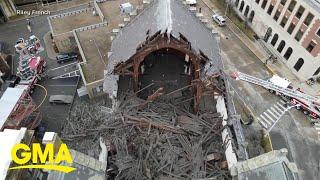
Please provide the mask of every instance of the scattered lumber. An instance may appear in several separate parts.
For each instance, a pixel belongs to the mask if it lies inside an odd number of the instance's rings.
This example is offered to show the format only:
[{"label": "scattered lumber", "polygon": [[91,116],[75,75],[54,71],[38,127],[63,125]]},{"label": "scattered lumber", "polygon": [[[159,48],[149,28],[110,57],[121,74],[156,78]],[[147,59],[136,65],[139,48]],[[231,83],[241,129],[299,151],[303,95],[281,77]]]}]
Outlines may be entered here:
[{"label": "scattered lumber", "polygon": [[92,156],[98,159],[100,148],[100,136],[108,145],[108,169],[105,171],[109,179],[136,179],[140,180],[147,179],[230,179],[224,156],[224,148],[221,136],[222,126],[222,119],[218,113],[214,112],[204,112],[199,115],[196,115],[189,112],[187,103],[180,103],[176,104],[160,99],[145,100],[129,95],[121,101],[119,107],[114,111],[110,113],[105,111],[107,104],[104,100],[94,103],[81,102],[73,107],[62,133],[62,139],[72,148]]}]

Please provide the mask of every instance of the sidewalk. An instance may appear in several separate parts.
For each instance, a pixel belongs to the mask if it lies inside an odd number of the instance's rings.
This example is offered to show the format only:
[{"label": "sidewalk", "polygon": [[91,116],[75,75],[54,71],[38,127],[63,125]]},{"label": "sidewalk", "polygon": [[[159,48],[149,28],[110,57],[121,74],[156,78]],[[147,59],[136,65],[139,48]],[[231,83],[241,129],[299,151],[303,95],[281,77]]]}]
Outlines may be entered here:
[{"label": "sidewalk", "polygon": [[[312,87],[308,85],[304,82],[301,82],[297,77],[297,76],[292,73],[281,61],[282,60],[278,60],[278,62],[274,64],[269,63],[271,64],[266,65],[266,69],[273,74],[278,74],[279,76],[284,77],[290,80],[296,88],[301,88],[308,94],[315,96],[320,96],[320,84],[318,83],[314,84]],[[264,62],[267,58],[267,56],[264,50],[259,46],[257,42],[254,42],[250,40],[250,38],[245,35],[228,17],[227,21],[228,20],[227,28],[229,28],[242,42],[244,44],[250,49],[260,61]],[[219,9],[215,6],[211,0],[201,0],[213,11],[218,11]]]}]

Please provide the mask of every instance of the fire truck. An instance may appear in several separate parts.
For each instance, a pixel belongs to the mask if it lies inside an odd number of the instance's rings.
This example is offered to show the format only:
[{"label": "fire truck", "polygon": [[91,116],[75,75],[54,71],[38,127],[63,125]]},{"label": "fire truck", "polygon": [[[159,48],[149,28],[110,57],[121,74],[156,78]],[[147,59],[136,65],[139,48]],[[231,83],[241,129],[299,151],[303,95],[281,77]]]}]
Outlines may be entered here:
[{"label": "fire truck", "polygon": [[21,56],[30,55],[35,55],[43,51],[44,49],[41,44],[40,41],[41,40],[34,35],[31,35],[28,40],[24,40],[23,38],[19,38],[15,46],[14,45],[16,52]]},{"label": "fire truck", "polygon": [[34,129],[40,124],[41,120],[41,115],[40,111],[36,107],[36,105],[30,95],[25,89],[16,87],[14,88],[8,87],[0,99],[0,130],[3,130],[4,128],[15,129],[19,129],[22,127],[26,127],[29,129]]},{"label": "fire truck", "polygon": [[298,89],[294,89],[291,82],[288,79],[282,78],[276,75],[267,80],[260,79],[250,75],[243,73],[239,72],[235,72],[231,74],[231,77],[236,80],[240,80],[255,84],[261,86],[265,88],[270,92],[275,94],[279,96],[289,104],[292,105],[300,105],[295,107],[297,108],[297,109],[302,111],[305,115],[309,115],[313,120],[312,123],[319,122],[320,122],[320,99],[316,97],[309,95],[304,92],[299,88]]}]

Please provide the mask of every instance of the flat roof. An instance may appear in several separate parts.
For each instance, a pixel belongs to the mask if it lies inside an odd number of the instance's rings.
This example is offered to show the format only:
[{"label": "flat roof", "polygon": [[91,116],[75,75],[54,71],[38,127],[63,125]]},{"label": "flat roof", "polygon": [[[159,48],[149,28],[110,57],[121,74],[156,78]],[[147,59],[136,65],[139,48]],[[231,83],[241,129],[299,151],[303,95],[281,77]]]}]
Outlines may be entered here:
[{"label": "flat roof", "polygon": [[2,132],[0,132],[0,176],[0,180],[5,180],[7,175],[8,169],[10,166],[12,160],[11,157],[11,151],[14,146],[19,143],[20,143],[24,136],[27,130],[26,128],[21,128],[20,130],[8,129],[6,129]]},{"label": "flat roof", "polygon": [[7,119],[10,115],[13,109],[17,103],[24,92],[24,89],[18,88],[12,88],[8,87],[2,96],[0,100],[0,129],[2,128]]},{"label": "flat roof", "polygon": [[111,44],[110,36],[114,35],[111,31],[110,27],[105,26],[97,28],[85,31],[77,32],[77,37],[78,35],[79,42],[82,48],[87,62],[81,64],[81,68],[83,72],[86,82],[89,83],[97,81],[103,79],[103,77],[104,71],[108,62],[108,51],[110,50]]},{"label": "flat roof", "polygon": [[88,8],[84,8],[79,10],[61,14],[59,14],[60,16],[55,15],[50,17],[49,20],[51,24],[53,33],[55,35],[57,35],[65,33],[70,32],[75,29],[86,26],[94,24],[100,23],[101,21],[100,17],[96,15],[93,15],[93,9]]}]

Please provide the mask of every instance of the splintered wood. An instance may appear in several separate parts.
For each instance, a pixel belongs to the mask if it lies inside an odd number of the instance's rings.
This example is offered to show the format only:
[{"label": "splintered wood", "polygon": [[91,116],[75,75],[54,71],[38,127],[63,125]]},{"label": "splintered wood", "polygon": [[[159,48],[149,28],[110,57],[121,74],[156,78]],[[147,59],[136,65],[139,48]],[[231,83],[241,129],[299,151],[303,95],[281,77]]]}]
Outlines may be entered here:
[{"label": "splintered wood", "polygon": [[105,110],[103,103],[90,105],[83,103],[75,107],[70,116],[63,131],[62,137],[70,147],[96,157],[100,150],[99,145],[99,137],[102,136],[106,144],[109,144],[108,167],[105,174],[111,179],[135,179],[139,180],[146,179],[230,179],[230,175],[226,166],[225,167],[224,147],[221,136],[222,126],[222,119],[219,114],[212,112],[203,112],[199,115],[190,114],[187,105],[179,104],[179,106],[164,101],[158,100],[152,102],[130,97],[129,99],[123,100],[119,107],[115,112],[111,113]]}]

